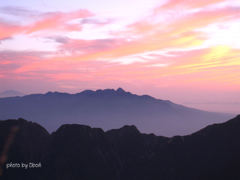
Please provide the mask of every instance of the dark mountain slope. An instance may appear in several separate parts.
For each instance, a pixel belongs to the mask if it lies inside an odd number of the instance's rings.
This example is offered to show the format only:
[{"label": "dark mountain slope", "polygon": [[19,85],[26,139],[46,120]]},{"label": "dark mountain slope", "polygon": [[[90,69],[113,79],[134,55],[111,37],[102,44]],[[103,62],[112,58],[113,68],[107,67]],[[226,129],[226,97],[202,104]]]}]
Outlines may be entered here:
[{"label": "dark mountain slope", "polygon": [[7,162],[28,161],[42,161],[42,168],[33,170],[13,169],[4,170],[2,178],[7,179],[20,179],[73,180],[77,179],[90,180],[110,180],[114,179],[119,180],[194,180],[233,180],[240,179],[239,169],[240,165],[240,116],[237,117],[225,123],[211,125],[193,134],[186,136],[176,136],[172,138],[168,138],[149,134],[142,134],[137,130],[135,126],[127,126],[105,132],[100,129],[92,128],[81,125],[63,125],[55,132],[50,135],[39,125],[23,120],[9,120],[0,122],[0,150],[2,153],[5,140],[9,137],[9,132],[12,127],[18,127],[19,129],[13,142],[9,150]]},{"label": "dark mountain slope", "polygon": [[[106,179],[117,179],[118,169],[119,160],[115,150],[112,148],[111,144],[106,137],[102,129],[93,129],[87,126],[77,125],[63,125],[56,132],[52,134],[52,143],[48,152],[47,157],[45,163],[46,167],[46,177],[44,178],[64,180],[67,179]],[[52,171],[53,168],[58,172]]]},{"label": "dark mountain slope", "polygon": [[232,115],[202,111],[175,104],[169,101],[161,100],[145,95],[140,96],[126,92],[120,88],[116,90],[110,89],[93,91],[87,90],[77,94],[71,94],[54,92],[50,92],[46,94],[35,94],[22,97],[0,98],[0,119],[18,118],[20,117],[34,121],[44,126],[50,131],[54,131],[62,124],[76,123],[88,125],[92,127],[98,127],[107,130],[133,124],[139,128],[141,132],[158,134],[167,136],[180,135],[185,135],[196,131],[206,126],[206,125],[218,122],[222,122],[231,117]]},{"label": "dark mountain slope", "polygon": [[2,164],[13,162],[11,163],[17,163],[40,162],[46,157],[44,157],[47,150],[48,145],[50,141],[50,136],[48,132],[38,124],[25,121],[27,120],[20,119],[14,120],[0,121],[0,165],[4,170],[3,176],[0,176],[0,178],[8,180],[15,179],[23,179],[26,174],[29,179],[38,179],[35,174],[41,174],[43,169],[34,169],[30,170],[30,171],[18,168],[10,168],[6,171],[6,166]]}]

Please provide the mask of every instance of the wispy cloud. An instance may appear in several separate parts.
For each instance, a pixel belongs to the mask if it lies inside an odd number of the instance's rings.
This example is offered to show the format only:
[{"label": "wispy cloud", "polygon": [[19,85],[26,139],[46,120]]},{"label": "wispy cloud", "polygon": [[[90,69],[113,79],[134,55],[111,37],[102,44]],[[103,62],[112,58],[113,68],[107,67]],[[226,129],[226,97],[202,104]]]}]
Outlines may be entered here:
[{"label": "wispy cloud", "polygon": [[10,38],[11,37],[16,34],[17,34],[23,30],[21,26],[10,23],[5,21],[1,19],[0,20],[0,39]]},{"label": "wispy cloud", "polygon": [[[70,12],[68,13],[58,12],[38,13],[38,17],[35,17],[35,21],[31,23],[26,25],[13,23],[14,22],[9,22],[5,20],[0,20],[0,38],[12,37],[13,36],[19,34],[29,34],[37,32],[46,31],[60,31],[64,32],[73,31],[80,31],[82,27],[80,23],[76,24],[77,23],[70,23],[71,20],[90,17],[95,15],[87,10],[79,10],[77,11]],[[28,11],[24,9],[15,8],[11,7],[7,7],[0,9],[1,13],[4,9],[4,13],[8,13],[14,15],[16,15],[21,14],[22,16],[26,15],[30,16],[34,13],[32,11]]]},{"label": "wispy cloud", "polygon": [[199,1],[185,0],[168,0],[167,2],[162,5],[156,8],[155,11],[170,10],[174,9],[175,8],[201,8],[205,7],[209,5],[213,5],[220,2],[224,2],[226,0],[203,0]]},{"label": "wispy cloud", "polygon": [[93,14],[87,10],[77,10],[79,11],[69,12],[71,13],[55,12],[47,13],[43,14],[41,19],[30,25],[26,27],[26,33],[31,33],[41,31],[52,30],[59,31],[57,30],[70,31],[81,30],[80,22],[79,24],[70,24],[69,21],[76,19],[89,17],[92,16],[93,16]]},{"label": "wispy cloud", "polygon": [[0,7],[0,12],[1,14],[5,14],[13,16],[29,17],[35,17],[40,15],[42,14],[38,11],[30,10],[22,7],[10,6],[6,6],[4,7]]}]

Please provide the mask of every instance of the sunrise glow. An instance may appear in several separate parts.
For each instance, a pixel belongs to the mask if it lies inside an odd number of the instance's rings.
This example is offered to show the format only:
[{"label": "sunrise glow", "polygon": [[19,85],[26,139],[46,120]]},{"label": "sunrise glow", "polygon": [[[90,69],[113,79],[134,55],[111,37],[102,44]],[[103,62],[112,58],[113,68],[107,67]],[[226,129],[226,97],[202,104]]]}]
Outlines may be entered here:
[{"label": "sunrise glow", "polygon": [[10,0],[0,4],[0,90],[17,89],[25,93],[44,92],[51,90],[55,91],[77,92],[84,89],[113,88],[122,87],[127,90],[142,94],[149,94],[158,98],[167,99],[183,104],[216,111],[236,112],[240,107],[240,0],[202,0],[198,1],[186,0],[154,0],[144,1],[140,0],[123,1],[114,3],[107,0],[100,1],[90,0],[85,2],[70,0],[66,2],[54,0],[48,1],[31,1],[26,0],[18,1]]}]

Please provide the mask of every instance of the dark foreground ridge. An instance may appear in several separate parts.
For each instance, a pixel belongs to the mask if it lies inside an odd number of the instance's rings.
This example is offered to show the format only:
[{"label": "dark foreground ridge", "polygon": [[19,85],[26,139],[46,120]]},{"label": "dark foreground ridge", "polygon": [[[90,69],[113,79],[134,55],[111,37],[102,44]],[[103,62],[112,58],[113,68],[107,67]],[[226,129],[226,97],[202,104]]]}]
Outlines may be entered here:
[{"label": "dark foreground ridge", "polygon": [[[55,132],[50,134],[43,128],[39,125],[22,119],[12,120],[0,121],[0,162],[2,175],[0,179],[13,180],[17,179],[32,180],[112,180],[220,180],[233,180],[240,179],[239,169],[240,165],[240,115],[224,123],[211,125],[193,134],[186,136],[177,136],[170,138],[140,133],[135,126],[125,126],[119,129],[110,130],[105,132],[101,129],[87,126],[74,124],[70,125],[63,125]],[[29,168],[28,169],[12,167],[6,168],[7,164],[12,163],[41,163],[41,167]]]}]

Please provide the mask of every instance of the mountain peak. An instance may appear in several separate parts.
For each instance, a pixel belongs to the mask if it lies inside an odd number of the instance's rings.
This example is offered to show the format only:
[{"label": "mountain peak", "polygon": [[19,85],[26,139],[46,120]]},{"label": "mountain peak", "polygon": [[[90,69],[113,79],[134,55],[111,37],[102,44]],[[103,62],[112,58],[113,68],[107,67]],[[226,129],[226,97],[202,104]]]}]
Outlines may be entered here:
[{"label": "mountain peak", "polygon": [[240,114],[239,114],[234,118],[239,119],[240,119]]},{"label": "mountain peak", "polygon": [[126,135],[133,135],[140,134],[139,130],[135,127],[137,126],[131,125],[126,125],[118,129],[114,129],[107,131],[108,134],[112,134],[112,133],[121,135],[125,136]]},{"label": "mountain peak", "polygon": [[127,92],[122,89],[122,88],[118,88],[116,91],[120,93],[124,93]]},{"label": "mountain peak", "polygon": [[[126,95],[124,94],[128,95],[132,93],[127,92],[121,88],[117,88],[119,89],[114,90],[116,89],[99,89],[95,91],[91,91],[91,95],[93,92],[93,94],[102,95],[115,95],[113,96],[118,95]],[[82,91],[85,92],[87,91]]]},{"label": "mountain peak", "polygon": [[140,133],[136,126],[134,125],[126,125],[121,128],[119,129],[122,131],[126,133],[138,133],[136,134]]}]

